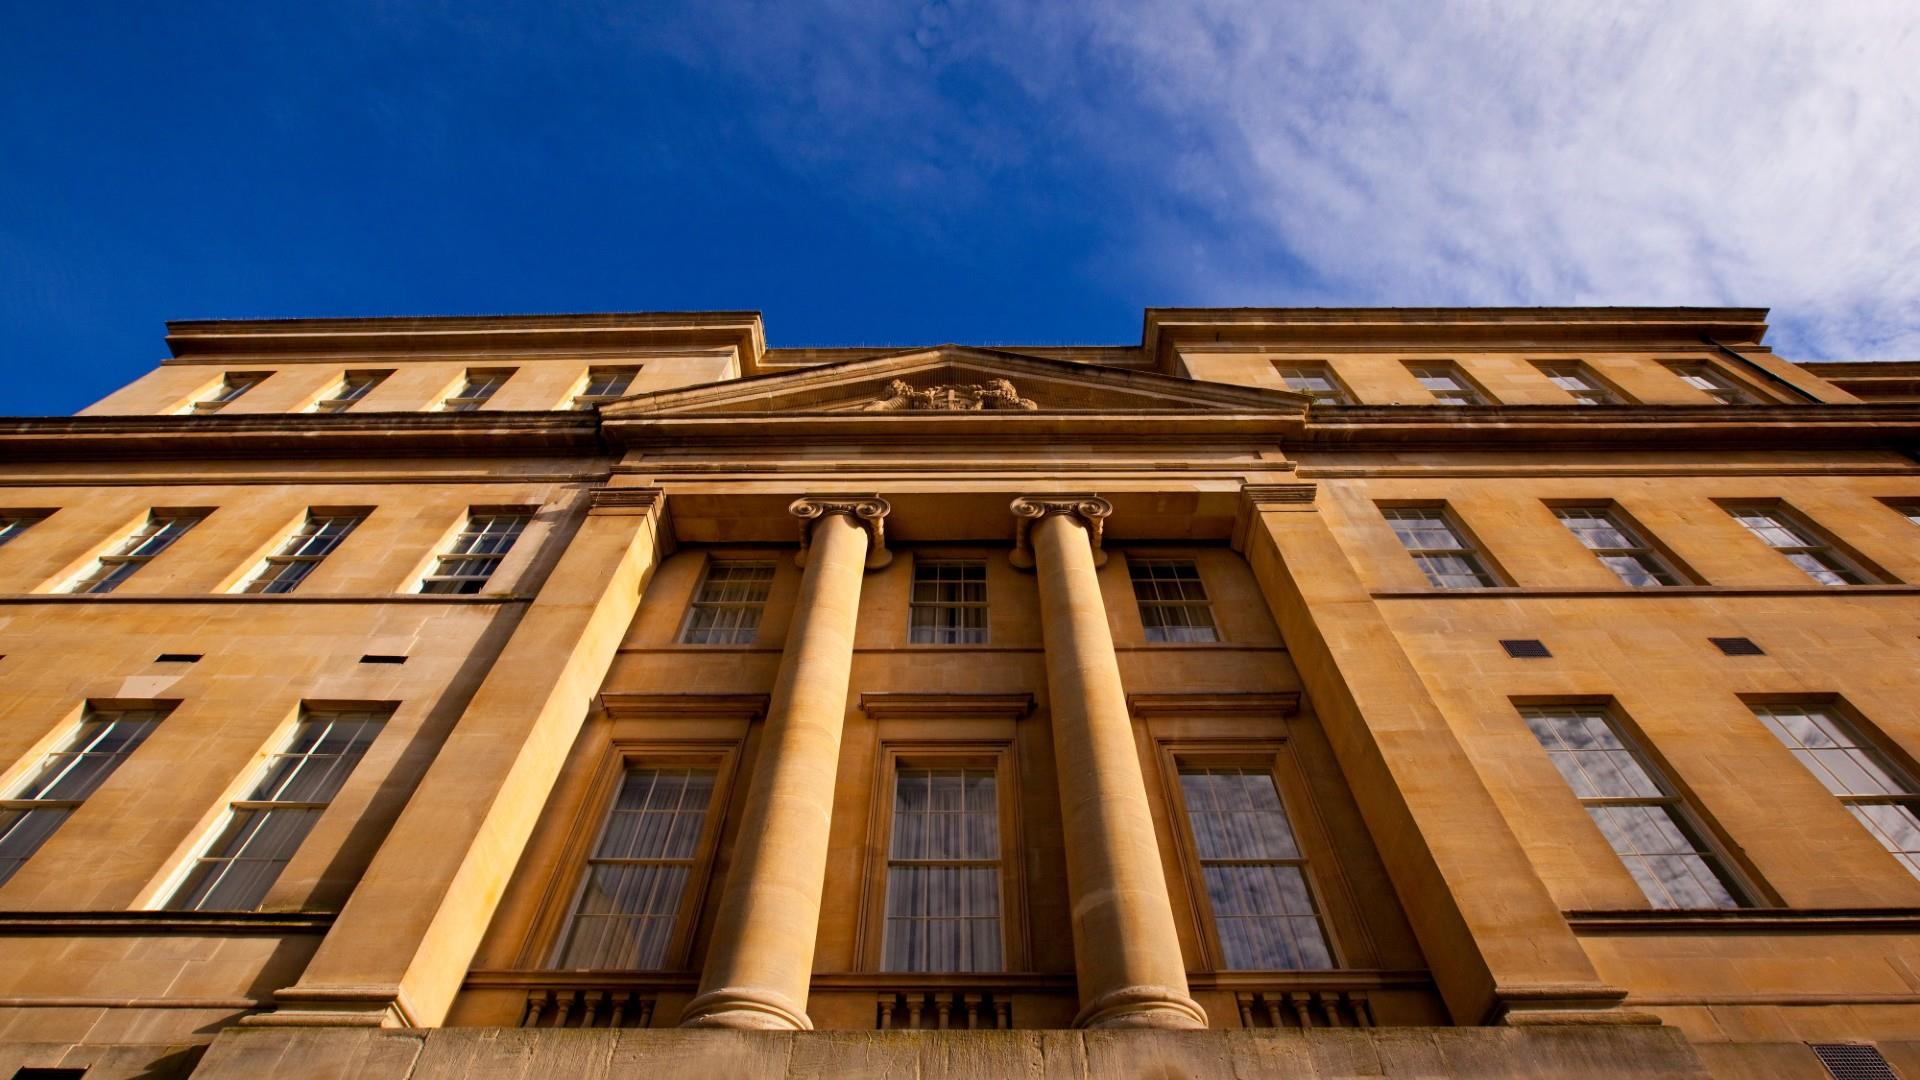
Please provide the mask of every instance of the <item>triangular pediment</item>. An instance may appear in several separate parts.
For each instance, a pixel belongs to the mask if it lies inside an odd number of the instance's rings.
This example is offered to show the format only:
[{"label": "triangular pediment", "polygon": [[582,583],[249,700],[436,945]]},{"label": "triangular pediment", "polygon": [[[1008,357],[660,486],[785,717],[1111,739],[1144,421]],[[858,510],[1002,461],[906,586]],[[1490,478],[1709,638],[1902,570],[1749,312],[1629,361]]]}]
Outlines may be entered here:
[{"label": "triangular pediment", "polygon": [[638,395],[601,407],[607,421],[684,417],[856,414],[865,419],[892,416],[926,419],[944,415],[995,416],[1139,413],[1256,413],[1298,415],[1308,399],[1292,392],[1197,381],[1142,370],[1086,364],[997,350],[947,345],[723,382]]}]

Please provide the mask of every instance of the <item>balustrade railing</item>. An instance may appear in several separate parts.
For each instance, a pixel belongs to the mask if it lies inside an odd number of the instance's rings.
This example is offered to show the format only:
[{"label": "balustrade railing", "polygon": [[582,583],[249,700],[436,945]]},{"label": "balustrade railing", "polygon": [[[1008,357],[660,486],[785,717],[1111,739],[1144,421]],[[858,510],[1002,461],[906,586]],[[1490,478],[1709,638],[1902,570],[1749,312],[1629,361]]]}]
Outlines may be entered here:
[{"label": "balustrade railing", "polygon": [[657,998],[652,994],[624,989],[550,989],[529,990],[520,1027],[577,1028],[643,1028],[651,1026]]}]

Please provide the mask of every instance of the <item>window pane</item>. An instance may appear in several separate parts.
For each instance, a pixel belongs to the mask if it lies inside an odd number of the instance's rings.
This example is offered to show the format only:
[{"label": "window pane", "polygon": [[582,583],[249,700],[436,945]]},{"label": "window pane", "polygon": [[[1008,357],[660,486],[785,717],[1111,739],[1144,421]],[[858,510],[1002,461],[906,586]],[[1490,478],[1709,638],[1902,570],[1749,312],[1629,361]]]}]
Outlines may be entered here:
[{"label": "window pane", "polygon": [[910,600],[909,641],[915,644],[983,644],[987,641],[985,563],[977,560],[916,560]]},{"label": "window pane", "polygon": [[[47,754],[33,773],[6,796],[10,801],[73,804],[85,800],[133,753],[166,715],[167,709],[110,711],[88,708],[79,730],[58,749]],[[0,810],[0,884],[4,882],[45,841],[72,812],[72,805],[51,805],[43,808],[27,807]]]},{"label": "window pane", "polygon": [[883,963],[887,970],[952,972],[1000,969],[1003,964],[1000,844],[995,773],[985,768],[902,768],[896,771],[885,906],[886,916]]},{"label": "window pane", "polygon": [[1195,562],[1191,560],[1130,559],[1128,565],[1146,640],[1150,642],[1211,642],[1219,639],[1206,592]]},{"label": "window pane", "polygon": [[715,562],[711,562],[690,606],[681,641],[687,644],[751,644],[755,638],[765,602],[770,594],[775,569],[771,562]]},{"label": "window pane", "polygon": [[1743,906],[1720,859],[1689,822],[1663,779],[1621,738],[1604,709],[1575,707],[1534,707],[1520,710],[1529,729],[1576,795],[1654,906],[1665,908],[1734,907]]},{"label": "window pane", "polygon": [[1304,872],[1304,861],[1270,773],[1259,769],[1182,765],[1180,773],[1181,787],[1226,968],[1240,970],[1292,970],[1333,967],[1333,962]]},{"label": "window pane", "polygon": [[557,967],[573,969],[657,969],[664,966],[708,813],[717,773],[705,767],[630,768],[624,775],[588,864],[575,910],[555,961]]},{"label": "window pane", "polygon": [[1820,584],[1833,586],[1869,583],[1867,575],[1837,553],[1830,544],[1820,539],[1812,529],[1782,509],[1738,508],[1730,510],[1731,515],[1766,544],[1780,551],[1786,559]]},{"label": "window pane", "polygon": [[283,749],[273,755],[250,790],[244,805],[235,805],[166,907],[176,910],[250,910],[256,908],[328,804],[383,727],[388,714],[383,711],[305,711]]},{"label": "window pane", "polygon": [[38,849],[58,828],[73,811],[65,807],[50,807],[38,809],[14,809],[0,810],[0,884],[4,884]]}]

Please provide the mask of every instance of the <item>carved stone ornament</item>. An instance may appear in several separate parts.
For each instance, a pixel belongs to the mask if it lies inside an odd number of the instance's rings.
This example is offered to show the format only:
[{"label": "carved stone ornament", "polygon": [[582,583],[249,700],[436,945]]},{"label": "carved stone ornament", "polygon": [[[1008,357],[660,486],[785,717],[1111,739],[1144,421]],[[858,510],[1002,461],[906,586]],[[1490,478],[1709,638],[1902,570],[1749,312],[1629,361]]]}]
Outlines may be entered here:
[{"label": "carved stone ornament", "polygon": [[891,510],[890,503],[876,495],[863,496],[802,496],[789,505],[789,511],[800,523],[800,547],[795,557],[795,564],[804,567],[814,524],[828,514],[840,514],[866,529],[871,537],[865,565],[867,569],[878,569],[888,564],[892,556],[885,546],[884,520]]},{"label": "carved stone ornament", "polygon": [[1061,495],[1057,496],[1025,496],[1014,499],[1009,507],[1016,520],[1015,550],[1010,554],[1010,561],[1016,568],[1031,569],[1035,565],[1029,538],[1032,526],[1048,515],[1059,514],[1071,516],[1081,523],[1087,530],[1096,566],[1104,566],[1107,556],[1102,547],[1104,520],[1113,512],[1111,503],[1095,495]]},{"label": "carved stone ornament", "polygon": [[862,411],[968,411],[1001,410],[1035,411],[1038,407],[1034,401],[1021,397],[1009,380],[995,379],[983,384],[950,384],[918,389],[905,381],[892,380],[878,399],[863,407]]}]

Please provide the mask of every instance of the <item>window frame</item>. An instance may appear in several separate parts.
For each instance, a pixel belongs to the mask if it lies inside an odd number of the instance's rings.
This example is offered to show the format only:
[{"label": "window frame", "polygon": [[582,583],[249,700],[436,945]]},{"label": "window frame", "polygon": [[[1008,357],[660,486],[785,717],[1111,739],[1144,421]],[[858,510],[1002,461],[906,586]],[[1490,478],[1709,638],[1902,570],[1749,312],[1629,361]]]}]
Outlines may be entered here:
[{"label": "window frame", "polygon": [[[1522,730],[1543,758],[1546,769],[1561,782],[1561,790],[1578,805],[1600,844],[1614,856],[1617,865],[1645,899],[1649,910],[1683,912],[1752,909],[1770,905],[1775,901],[1751,869],[1735,856],[1737,851],[1676,774],[1671,765],[1652,749],[1651,743],[1613,698],[1543,698],[1517,697],[1509,700]],[[1706,908],[1661,905],[1631,871],[1624,855],[1593,816],[1591,807],[1658,806],[1678,831],[1695,844],[1694,854],[1701,857],[1734,901],[1732,905]],[[1568,712],[1600,716],[1610,733],[1655,787],[1657,795],[1583,796],[1553,761],[1552,749],[1540,740],[1528,720],[1538,712]]]},{"label": "window frame", "polygon": [[[1291,739],[1177,738],[1158,739],[1155,749],[1161,788],[1193,926],[1200,945],[1203,968],[1216,974],[1239,976],[1271,974],[1294,976],[1321,970],[1345,970],[1372,966],[1371,948],[1331,838],[1325,828],[1305,776],[1293,754]],[[1302,856],[1299,863],[1333,966],[1328,969],[1246,969],[1225,967],[1227,953],[1219,935],[1191,817],[1180,781],[1181,765],[1264,770],[1269,774]]]},{"label": "window frame", "polygon": [[[0,802],[0,812],[17,812],[27,816],[39,811],[65,811],[62,817],[9,869],[0,863],[0,886],[4,886],[67,822],[151,737],[178,707],[178,699],[146,701],[84,701],[78,717],[53,738],[43,741],[7,780]],[[98,733],[83,748],[80,741],[91,723],[116,723],[132,714],[152,714],[137,721],[149,725],[131,740],[133,745],[113,754],[109,763],[77,797],[45,797],[44,793],[57,786],[67,770],[63,769],[60,776],[41,784],[44,775],[57,757],[68,756],[77,764],[98,744]],[[28,796],[24,794],[38,784],[41,795]]]},{"label": "window frame", "polygon": [[[1628,405],[1637,404],[1613,383],[1602,376],[1586,361],[1575,358],[1562,360],[1548,359],[1536,359],[1531,362],[1547,380],[1582,406]],[[1588,384],[1581,390],[1571,389],[1561,384],[1559,379],[1569,377]],[[1556,369],[1564,369],[1564,373],[1556,375]]]},{"label": "window frame", "polygon": [[[673,642],[678,645],[702,648],[747,648],[757,643],[759,630],[779,579],[779,561],[771,557],[747,557],[737,558],[708,554],[692,590],[689,594]],[[757,602],[741,601],[705,601],[701,599],[715,566],[765,566],[770,572],[766,583],[767,595]],[[747,640],[707,641],[689,641],[697,611],[710,608],[743,609],[756,606],[758,612]],[[738,634],[738,625],[729,628],[729,634]]]},{"label": "window frame", "polygon": [[[619,364],[615,365],[590,365],[582,379],[580,391],[571,397],[573,408],[581,410],[590,409],[598,404],[617,400],[631,394],[632,383],[638,376],[645,365],[637,364]],[[605,393],[594,393],[592,389],[598,376],[613,372],[622,377],[617,391]]]},{"label": "window frame", "polygon": [[[1711,359],[1670,360],[1664,365],[1675,377],[1695,391],[1713,400],[1715,404],[1727,407],[1746,407],[1776,403],[1774,399],[1747,381],[1736,376]],[[1693,378],[1716,384],[1710,388],[1697,385]],[[1731,396],[1736,400],[1724,400],[1722,394]]]},{"label": "window frame", "polygon": [[[239,782],[223,796],[222,805],[205,826],[155,899],[154,909],[178,912],[260,911],[277,885],[381,738],[389,733],[398,706],[391,702],[301,702],[291,723],[279,727],[260,756],[245,770]],[[275,812],[312,812],[313,817],[250,908],[205,907],[203,901],[217,889],[226,871],[215,871],[216,878],[198,903],[177,903],[202,886],[194,877],[204,862],[224,861],[230,866],[241,859],[237,853],[211,857],[209,853],[235,833],[230,828],[241,814],[270,815]],[[293,751],[304,726],[324,716],[329,724],[352,714],[368,714],[353,722],[375,724],[375,729],[324,801],[259,797],[261,786],[273,779],[276,766],[283,758],[300,757],[310,761],[319,743],[305,751]],[[298,765],[281,777],[283,783],[299,775],[304,765]],[[256,826],[236,852],[248,852],[251,838],[259,833]]]},{"label": "window frame", "polygon": [[[458,379],[457,392],[444,396],[440,402],[438,412],[466,412],[477,411],[495,396],[520,369],[515,368],[466,368]],[[485,393],[476,395],[469,393],[482,381],[486,382],[487,388]]]},{"label": "window frame", "polygon": [[269,371],[231,371],[222,373],[221,380],[210,393],[191,401],[183,412],[193,415],[211,415],[219,412],[232,403],[249,393],[275,372]]},{"label": "window frame", "polygon": [[741,755],[741,742],[734,739],[651,740],[614,737],[604,745],[587,784],[571,814],[559,846],[559,853],[523,943],[520,966],[539,971],[567,972],[632,970],[562,968],[558,965],[588,880],[589,865],[627,772],[637,768],[713,768],[715,778],[706,816],[661,965],[654,973],[685,972],[701,921],[702,908],[712,884],[714,864],[729,821]]},{"label": "window frame", "polygon": [[[1568,534],[1626,587],[1638,590],[1681,587],[1700,584],[1700,578],[1679,560],[1623,507],[1611,500],[1574,500],[1546,499],[1545,504]],[[1566,519],[1565,513],[1583,511],[1606,520],[1610,527],[1627,539],[1637,541],[1636,545],[1625,547],[1590,547]],[[1642,557],[1672,580],[1648,585],[1635,585],[1621,576],[1619,571],[1604,561],[1607,555]]]},{"label": "window frame", "polygon": [[[1292,361],[1275,359],[1271,363],[1286,389],[1309,397],[1313,405],[1345,406],[1358,404],[1358,400],[1349,387],[1338,375],[1330,363],[1323,361]],[[1291,376],[1324,379],[1332,389],[1325,391],[1300,389],[1292,385]]]},{"label": "window frame", "polygon": [[51,516],[57,510],[50,508],[9,508],[0,510],[0,548],[7,546],[33,527]]},{"label": "window frame", "polygon": [[[1027,909],[1017,755],[1013,739],[986,738],[962,740],[882,739],[876,754],[869,806],[868,855],[856,936],[856,954],[862,971],[909,981],[1027,972],[1032,967]],[[893,971],[885,966],[887,906],[895,789],[900,768],[991,768],[995,775],[996,810],[998,815],[1002,957],[1001,970],[980,972]]]},{"label": "window frame", "polygon": [[[1832,533],[1782,499],[1718,499],[1714,500],[1750,538],[1776,553],[1820,588],[1843,588],[1898,583],[1898,579],[1841,541]],[[1797,545],[1775,546],[1754,527],[1741,519],[1743,513],[1763,514],[1775,519],[1774,526],[1799,535],[1803,542]],[[1856,581],[1824,582],[1791,557],[1796,554],[1803,555],[1821,564],[1828,572],[1841,577],[1850,574],[1860,579]],[[1804,543],[1810,537],[1814,543]]]},{"label": "window frame", "polygon": [[[1880,499],[1883,504],[1915,526],[1920,528],[1920,496],[1887,496]],[[0,520],[8,515],[0,512]]]},{"label": "window frame", "polygon": [[[332,392],[315,401],[309,411],[320,414],[336,414],[348,411],[395,373],[395,369],[350,369],[344,371],[338,381],[330,388]],[[356,379],[365,379],[356,393],[346,393],[354,389]]]},{"label": "window frame", "polygon": [[[1157,647],[1209,646],[1225,643],[1226,639],[1211,591],[1207,587],[1207,575],[1203,572],[1201,558],[1194,554],[1162,553],[1142,551],[1128,551],[1123,553],[1133,608],[1141,628],[1143,643]],[[1199,587],[1202,600],[1142,600],[1139,594],[1139,580],[1134,576],[1135,568],[1151,564],[1183,564],[1193,567],[1193,580]],[[1205,628],[1211,632],[1211,638],[1197,640],[1154,637],[1155,632],[1164,633],[1170,629],[1190,631],[1201,629],[1200,625],[1184,621],[1176,628],[1170,624],[1150,625],[1147,616],[1148,605],[1156,608],[1199,609],[1204,610],[1207,620]],[[1153,581],[1169,579],[1149,578]]]},{"label": "window frame", "polygon": [[[146,516],[109,549],[96,556],[64,586],[60,592],[73,595],[104,595],[112,593],[172,547],[212,514],[212,508],[177,507],[156,507],[148,509]],[[165,531],[163,522],[182,520],[189,522],[156,550],[149,552],[141,551]],[[134,567],[116,577],[120,566]],[[102,589],[96,587],[109,582],[109,587]]]},{"label": "window frame", "polygon": [[[908,584],[907,645],[919,647],[960,648],[985,646],[991,643],[991,599],[988,560],[984,557],[921,555],[912,556]],[[931,568],[944,566],[979,567],[982,600],[976,602],[963,600],[953,601],[940,600],[923,602],[915,598],[920,581],[919,576],[923,567]],[[930,625],[923,628],[915,622],[916,612],[928,610],[935,612],[977,610],[981,613],[977,640],[938,640],[938,632],[945,630],[963,633],[973,631],[975,627]],[[934,635],[932,639],[924,641],[916,640],[916,632],[922,629]],[[932,585],[968,584],[964,578],[953,581],[933,581]]]},{"label": "window frame", "polygon": [[[248,595],[285,595],[296,591],[322,563],[334,553],[371,514],[372,508],[309,507],[302,522],[277,545],[275,552],[264,557],[254,571],[244,579],[236,591]],[[315,522],[330,522],[337,520],[350,521],[317,555],[306,553],[309,542],[322,538],[324,526],[315,529]],[[273,589],[288,567],[305,564],[307,568],[285,589]]]},{"label": "window frame", "polygon": [[[480,595],[493,582],[512,553],[537,519],[539,508],[526,506],[471,506],[466,510],[464,520],[444,537],[429,556],[425,567],[409,592],[420,595]],[[486,530],[473,528],[477,520],[513,517],[523,519],[506,547],[496,552],[456,551],[461,538],[471,534],[478,537],[487,535]],[[451,575],[438,572],[448,562],[475,561],[482,559],[493,559],[493,564],[484,577],[463,574]],[[435,581],[459,583],[471,581],[477,584],[472,590],[453,589],[435,590],[428,587]]]},{"label": "window frame", "polygon": [[[1500,405],[1499,400],[1467,372],[1459,362],[1451,359],[1429,361],[1404,359],[1403,363],[1408,373],[1432,399],[1433,404],[1451,407],[1484,407]],[[1443,372],[1457,384],[1457,388],[1450,391],[1441,391],[1427,386],[1424,380],[1436,376],[1420,374],[1424,371]],[[1440,400],[1442,392],[1467,394],[1477,399],[1465,402],[1451,402]]]},{"label": "window frame", "polygon": [[[1886,845],[1888,838],[1879,828],[1864,821],[1856,806],[1891,805],[1904,809],[1916,821],[1920,821],[1920,769],[1916,769],[1914,759],[1865,716],[1835,695],[1801,696],[1742,695],[1742,701],[1752,712],[1755,719],[1806,772],[1853,817],[1857,825],[1900,866],[1920,880],[1920,851],[1899,851]],[[1852,740],[1851,748],[1861,751],[1888,779],[1905,791],[1886,793],[1835,792],[1797,752],[1805,744],[1787,742],[1762,713],[1788,709],[1803,714],[1817,711],[1836,723]]]},{"label": "window frame", "polygon": [[[1429,589],[1439,592],[1473,591],[1479,589],[1511,587],[1512,580],[1448,501],[1376,501],[1375,506],[1394,541],[1421,574]],[[1462,547],[1455,549],[1408,547],[1395,527],[1391,511],[1415,511],[1435,513]],[[1421,561],[1422,556],[1463,555],[1471,559],[1486,582],[1475,587],[1439,584]]]}]

